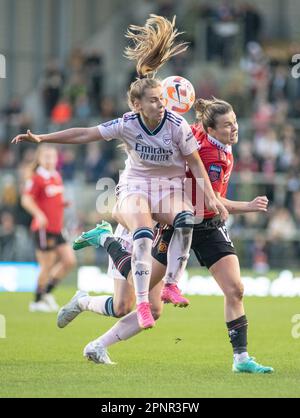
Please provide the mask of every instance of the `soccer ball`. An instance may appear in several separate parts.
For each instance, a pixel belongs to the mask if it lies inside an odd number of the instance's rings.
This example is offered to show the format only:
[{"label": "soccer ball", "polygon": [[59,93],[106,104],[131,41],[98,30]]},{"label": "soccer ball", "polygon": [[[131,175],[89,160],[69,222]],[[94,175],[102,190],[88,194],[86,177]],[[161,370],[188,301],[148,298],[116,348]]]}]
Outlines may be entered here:
[{"label": "soccer ball", "polygon": [[165,101],[165,107],[168,109],[182,114],[188,112],[192,107],[194,103],[195,99],[195,91],[193,85],[186,79],[180,76],[170,76],[162,81],[163,91],[163,97]]}]

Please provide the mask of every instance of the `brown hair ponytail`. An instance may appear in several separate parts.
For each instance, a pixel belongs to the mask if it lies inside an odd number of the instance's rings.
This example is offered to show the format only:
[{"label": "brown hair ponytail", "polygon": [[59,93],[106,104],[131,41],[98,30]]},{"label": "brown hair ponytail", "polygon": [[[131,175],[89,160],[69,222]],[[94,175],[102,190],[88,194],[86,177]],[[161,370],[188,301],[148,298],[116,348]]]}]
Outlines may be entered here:
[{"label": "brown hair ponytail", "polygon": [[203,99],[201,98],[197,99],[194,105],[194,108],[196,112],[196,121],[202,124],[206,132],[207,132],[208,127],[215,129],[216,125],[216,120],[219,115],[223,115],[233,111],[232,106],[227,102],[213,97],[210,99]]}]

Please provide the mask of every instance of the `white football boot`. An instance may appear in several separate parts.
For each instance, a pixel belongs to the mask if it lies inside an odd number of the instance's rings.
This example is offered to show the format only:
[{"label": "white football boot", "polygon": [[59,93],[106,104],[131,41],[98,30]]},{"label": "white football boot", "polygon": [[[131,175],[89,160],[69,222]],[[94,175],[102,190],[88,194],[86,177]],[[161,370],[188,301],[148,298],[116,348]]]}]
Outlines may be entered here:
[{"label": "white football boot", "polygon": [[90,361],[92,361],[97,364],[106,364],[113,365],[117,363],[113,362],[112,362],[105,347],[99,342],[99,341],[95,340],[91,342],[84,348],[83,355],[85,357]]},{"label": "white football boot", "polygon": [[59,306],[56,301],[53,295],[49,293],[43,295],[42,300],[47,303],[52,311],[53,312],[58,312],[59,308]]},{"label": "white football boot", "polygon": [[83,297],[89,296],[87,292],[81,291],[77,291],[69,303],[62,307],[58,313],[57,320],[57,325],[59,328],[63,328],[66,326],[82,312],[82,310],[80,307],[79,303],[79,299]]},{"label": "white football boot", "polygon": [[49,305],[43,300],[41,300],[37,302],[31,302],[29,305],[29,311],[32,312],[36,312],[51,313],[53,312]]}]

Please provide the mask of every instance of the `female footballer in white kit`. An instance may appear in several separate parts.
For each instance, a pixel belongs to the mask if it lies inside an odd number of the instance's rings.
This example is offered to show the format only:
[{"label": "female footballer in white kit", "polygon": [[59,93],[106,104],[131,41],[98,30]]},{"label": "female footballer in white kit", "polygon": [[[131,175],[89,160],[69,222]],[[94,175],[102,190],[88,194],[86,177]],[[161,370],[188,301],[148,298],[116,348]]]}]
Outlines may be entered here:
[{"label": "female footballer in white kit", "polygon": [[[151,15],[144,27],[130,26],[126,36],[133,42],[133,47],[127,47],[125,53],[128,58],[137,62],[136,68],[140,78],[131,84],[128,94],[128,102],[132,111],[115,120],[90,128],[73,128],[45,135],[35,135],[29,131],[14,138],[13,143],[24,141],[39,143],[44,142],[66,144],[82,144],[100,140],[121,139],[125,144],[127,155],[126,168],[121,176],[117,191],[117,205],[115,213],[119,220],[119,215],[127,229],[133,234],[132,269],[139,324],[141,328],[152,328],[155,323],[149,304],[149,288],[152,266],[151,250],[153,241],[153,219],[163,224],[173,225],[174,233],[168,249],[168,264],[165,276],[165,282],[181,275],[186,266],[190,248],[194,221],[193,209],[187,198],[183,197],[183,183],[187,163],[195,178],[204,180],[204,195],[206,207],[215,213],[219,213],[224,220],[229,213],[215,196],[205,169],[197,151],[198,144],[187,122],[181,116],[164,108],[161,82],[153,78],[153,74],[171,57],[185,51],[188,47],[183,43],[173,45],[178,34],[175,28],[175,17],[172,22],[160,16]],[[152,184],[157,185],[158,178],[163,185],[161,190],[153,189]],[[163,211],[160,206],[165,207],[165,201],[169,210]]]},{"label": "female footballer in white kit", "polygon": [[[200,264],[208,269],[224,293],[224,315],[229,338],[233,351],[233,361],[232,370],[236,373],[269,374],[274,371],[272,367],[259,364],[248,353],[248,323],[243,302],[243,286],[240,275],[239,261],[225,226],[219,219],[206,210],[203,221],[199,224],[194,225],[193,237],[191,246]],[[268,205],[267,196],[258,196],[250,202],[242,202],[227,200],[226,195],[229,181],[233,166],[232,146],[238,142],[238,126],[235,113],[230,103],[214,98],[210,100],[198,99],[195,105],[196,121],[192,128],[201,146],[199,153],[209,174],[215,191],[223,200],[231,214],[257,212],[266,213]],[[120,316],[130,310],[133,304],[132,300],[134,296],[130,285],[132,278],[130,255],[132,247],[132,234],[119,224],[113,236],[111,227],[106,221],[101,224],[91,230],[82,234],[73,244],[73,248],[77,250],[89,246],[100,247],[101,235],[111,233],[111,237],[105,240],[104,247],[110,256],[108,275],[114,278],[115,290],[113,305]],[[90,343],[84,349],[84,356],[95,363],[112,364],[107,351],[107,347],[136,335],[140,330],[136,311],[128,314],[116,323],[112,328]],[[158,319],[162,311],[161,292],[162,284],[158,279],[164,277],[168,244],[173,233],[173,228],[167,225],[155,227],[156,235],[153,244],[152,256],[153,263],[149,294],[153,316]],[[91,296],[86,292],[78,291],[68,304],[61,309],[57,321],[58,327],[65,327],[82,312],[87,311],[103,314],[101,299],[106,296]],[[194,197],[196,214],[199,208]],[[117,283],[122,283],[122,294],[117,291],[121,288]],[[217,171],[221,176],[215,176]],[[190,192],[196,192],[193,187]]]}]

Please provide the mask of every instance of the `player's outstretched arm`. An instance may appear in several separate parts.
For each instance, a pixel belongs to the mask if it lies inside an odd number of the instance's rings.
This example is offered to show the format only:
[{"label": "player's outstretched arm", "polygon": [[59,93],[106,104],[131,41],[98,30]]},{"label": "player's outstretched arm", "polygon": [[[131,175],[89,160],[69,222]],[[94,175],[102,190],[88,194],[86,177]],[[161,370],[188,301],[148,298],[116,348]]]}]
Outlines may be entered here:
[{"label": "player's outstretched arm", "polygon": [[231,214],[240,214],[252,212],[267,212],[268,210],[268,204],[269,202],[267,197],[265,196],[257,196],[256,198],[249,202],[235,201],[228,200],[228,199],[217,196],[222,202],[229,212]]},{"label": "player's outstretched arm", "polygon": [[28,130],[26,134],[21,134],[16,136],[12,141],[12,143],[17,144],[20,142],[42,143],[46,142],[47,143],[72,144],[85,144],[91,142],[97,141],[103,139],[97,127],[91,127],[89,128],[71,128],[66,130],[60,131],[54,133],[37,135]]}]

